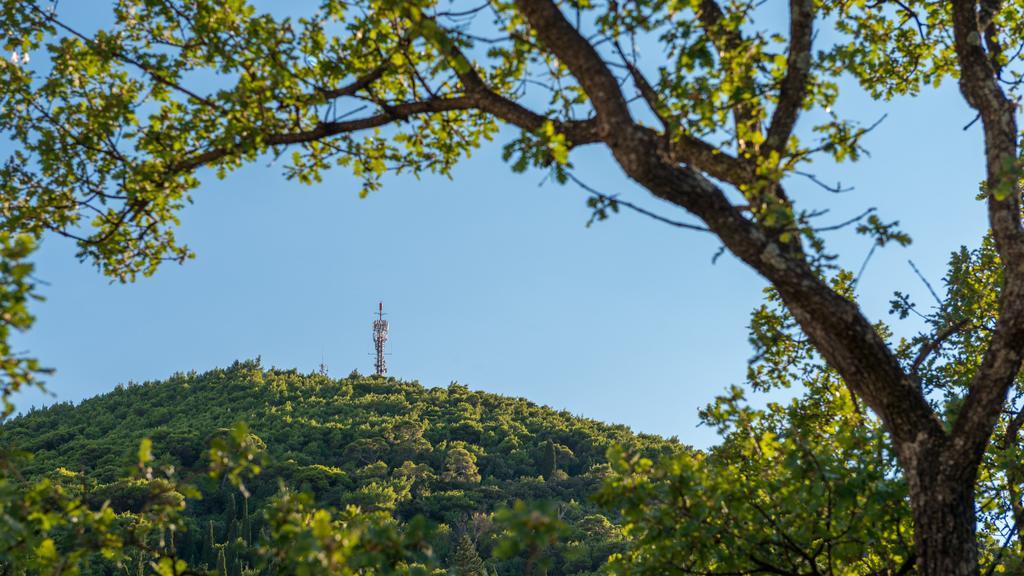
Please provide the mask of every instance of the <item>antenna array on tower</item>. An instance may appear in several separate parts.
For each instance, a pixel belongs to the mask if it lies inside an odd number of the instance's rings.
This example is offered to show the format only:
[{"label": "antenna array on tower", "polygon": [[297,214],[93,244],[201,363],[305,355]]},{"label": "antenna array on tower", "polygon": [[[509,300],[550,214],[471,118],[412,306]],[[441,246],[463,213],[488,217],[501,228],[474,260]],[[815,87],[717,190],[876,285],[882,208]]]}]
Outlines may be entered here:
[{"label": "antenna array on tower", "polygon": [[388,321],[383,319],[383,310],[382,303],[379,303],[378,312],[378,318],[373,321],[373,337],[376,355],[375,368],[375,375],[384,376],[388,373],[385,360],[385,346],[388,336]]}]

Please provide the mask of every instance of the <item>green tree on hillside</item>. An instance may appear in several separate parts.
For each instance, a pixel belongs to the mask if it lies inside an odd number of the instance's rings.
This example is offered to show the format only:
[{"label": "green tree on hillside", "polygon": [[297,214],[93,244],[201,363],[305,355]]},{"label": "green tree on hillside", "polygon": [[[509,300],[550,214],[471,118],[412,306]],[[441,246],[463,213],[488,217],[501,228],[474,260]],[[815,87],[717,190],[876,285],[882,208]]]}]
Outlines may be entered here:
[{"label": "green tree on hillside", "polygon": [[[503,148],[512,170],[547,169],[557,182],[582,181],[574,172],[572,153],[583,146],[602,147],[635,183],[697,221],[662,220],[713,234],[728,250],[769,282],[791,321],[855,396],[879,418],[908,490],[917,570],[925,576],[979,574],[979,471],[994,429],[1016,444],[1019,427],[1005,426],[1020,410],[1006,401],[1024,358],[1024,229],[1021,225],[1018,101],[1024,8],[1020,2],[962,0],[881,2],[789,0],[786,30],[769,30],[757,19],[760,3],[750,0],[596,2],[543,0],[486,3],[464,8],[433,0],[325,0],[300,19],[265,16],[243,1],[124,0],[113,5],[114,22],[105,30],[86,36],[47,2],[4,0],[0,16],[11,56],[0,68],[0,131],[16,145],[0,172],[0,246],[12,263],[0,269],[0,337],[5,395],[34,380],[40,364],[11,353],[8,331],[32,324],[24,304],[35,294],[28,254],[45,232],[75,240],[80,256],[120,282],[151,273],[165,260],[185,262],[192,254],[174,235],[179,214],[207,172],[219,177],[267,155],[287,157],[286,176],[314,184],[328,167],[341,166],[363,179],[363,194],[378,190],[386,172],[451,174],[454,164],[497,133],[499,122],[520,131]],[[968,318],[932,313],[912,355],[866,319],[852,295],[835,287],[838,272],[824,235],[837,227],[818,223],[830,202],[793,193],[812,162],[857,160],[869,128],[839,116],[834,110],[843,74],[851,75],[872,99],[912,96],[945,80],[956,82],[983,135],[977,155],[987,169],[980,193],[991,226],[992,320],[981,329]],[[959,371],[942,374],[939,389],[921,382],[917,355],[930,362],[950,339],[968,332],[978,335]],[[867,212],[855,226],[877,246],[910,241],[893,224]],[[591,189],[589,204],[597,221],[631,204]],[[634,48],[645,39],[660,44],[653,61],[639,59]],[[468,420],[460,430],[460,440],[473,440],[479,432]],[[197,85],[194,79],[214,76],[216,86]],[[952,277],[957,287],[972,284],[969,277]]]},{"label": "green tree on hillside", "polygon": [[462,447],[455,447],[448,451],[445,462],[445,469],[443,475],[444,481],[459,483],[478,483],[481,479],[476,463],[476,457],[470,452]]},{"label": "green tree on hillside", "polygon": [[540,459],[540,470],[545,480],[553,480],[557,469],[557,456],[554,443],[549,439],[542,445],[542,453]]},{"label": "green tree on hillside", "polygon": [[477,552],[475,544],[468,535],[463,535],[460,539],[455,551],[452,563],[452,567],[448,572],[453,576],[488,576],[486,565]]}]

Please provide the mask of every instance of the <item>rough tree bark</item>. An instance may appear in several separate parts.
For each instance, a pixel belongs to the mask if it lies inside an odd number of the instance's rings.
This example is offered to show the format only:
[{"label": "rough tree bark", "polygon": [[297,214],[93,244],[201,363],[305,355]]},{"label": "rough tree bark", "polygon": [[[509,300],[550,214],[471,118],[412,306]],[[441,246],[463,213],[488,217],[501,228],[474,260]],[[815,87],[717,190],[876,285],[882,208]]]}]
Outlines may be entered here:
[{"label": "rough tree bark", "polygon": [[914,524],[915,544],[918,556],[918,569],[921,574],[936,575],[940,574],[965,575],[978,573],[978,552],[976,544],[976,523],[974,489],[974,474],[965,477],[949,466],[943,459],[942,449],[933,454],[925,449],[915,454],[917,461],[914,469],[904,469],[908,483]]}]

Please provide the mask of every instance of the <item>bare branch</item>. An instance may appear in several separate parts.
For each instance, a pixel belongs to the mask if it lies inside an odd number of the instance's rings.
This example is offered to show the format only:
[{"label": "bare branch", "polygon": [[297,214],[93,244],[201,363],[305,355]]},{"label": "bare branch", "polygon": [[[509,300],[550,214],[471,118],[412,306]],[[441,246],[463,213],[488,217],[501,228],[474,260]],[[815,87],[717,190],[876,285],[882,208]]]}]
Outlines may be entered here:
[{"label": "bare branch", "polygon": [[836,194],[844,193],[852,191],[854,187],[843,187],[840,182],[833,186],[821,181],[816,175],[804,171],[794,170],[793,173],[808,179],[815,184],[827,191]]},{"label": "bare branch", "polygon": [[632,203],[618,198],[617,195],[607,195],[599,191],[588,185],[572,173],[567,171],[566,174],[573,182],[595,197],[608,202],[613,202],[617,204],[628,208],[638,213],[658,221],[675,227],[702,232],[711,232],[708,228],[701,226],[670,219],[638,206]]},{"label": "bare branch", "polygon": [[877,249],[880,244],[873,243],[852,281],[852,285],[857,285],[862,277],[865,271],[867,266],[871,260]]},{"label": "bare branch", "polygon": [[859,215],[837,224],[813,229],[814,232],[820,232],[833,231],[841,229],[856,223],[876,211],[876,207],[870,207]]},{"label": "bare branch", "polygon": [[958,333],[968,325],[970,319],[964,318],[956,322],[947,326],[938,332],[934,337],[923,344],[911,364],[910,370],[910,374],[916,376],[921,366],[925,361],[929,355],[938,350],[947,339]]},{"label": "bare branch", "polygon": [[928,290],[931,295],[936,302],[938,306],[942,307],[942,300],[934,289],[931,284],[924,276],[916,266],[911,259],[907,261],[917,276],[922,282]]}]

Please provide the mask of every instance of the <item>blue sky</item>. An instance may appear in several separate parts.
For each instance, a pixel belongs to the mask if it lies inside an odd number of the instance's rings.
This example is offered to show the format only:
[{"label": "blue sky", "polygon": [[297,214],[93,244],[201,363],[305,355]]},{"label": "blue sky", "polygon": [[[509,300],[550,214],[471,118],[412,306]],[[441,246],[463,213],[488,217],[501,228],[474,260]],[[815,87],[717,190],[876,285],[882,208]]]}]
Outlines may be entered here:
[{"label": "blue sky", "polygon": [[[283,179],[280,167],[264,162],[244,168],[221,181],[208,176],[183,215],[180,235],[199,255],[184,266],[170,265],[130,286],[112,285],[89,265],[75,262],[73,244],[60,238],[47,238],[37,260],[37,275],[47,283],[36,326],[15,342],[58,370],[48,384],[56,399],[76,401],[111,389],[119,383],[160,379],[178,371],[201,371],[259,355],[265,365],[313,371],[324,356],[333,376],[372,372],[371,320],[378,301],[383,301],[391,323],[390,374],[439,387],[455,380],[481,390],[523,397],[561,409],[706,446],[716,440],[712,431],[697,427],[696,411],[729,385],[742,382],[750,352],[746,327],[750,311],[760,302],[763,280],[730,256],[711,263],[719,244],[709,235],[682,231],[628,212],[587,229],[586,193],[573,186],[541,185],[543,173],[513,174],[500,158],[500,144],[515,135],[509,129],[458,168],[453,179],[391,177],[382,191],[360,201],[357,182],[342,171],[329,172],[322,184],[306,187]],[[984,231],[984,207],[974,199],[983,170],[980,128],[962,129],[973,117],[951,82],[917,99],[878,104],[850,89],[836,112],[870,123],[887,113],[887,118],[865,141],[873,155],[856,164],[814,167],[819,177],[857,187],[853,192],[834,196],[799,178],[787,184],[796,197],[833,210],[821,224],[836,223],[875,205],[884,219],[898,219],[915,240],[911,248],[888,248],[875,256],[858,288],[870,319],[885,319],[892,290],[909,291],[927,305],[926,291],[906,261],[911,258],[933,283],[939,284],[949,252],[963,244],[974,246]],[[629,182],[603,150],[576,150],[571,158],[584,181],[669,216],[682,216]],[[847,266],[857,269],[871,244],[846,230],[831,237]],[[55,401],[30,391],[17,400],[22,407]]]}]

